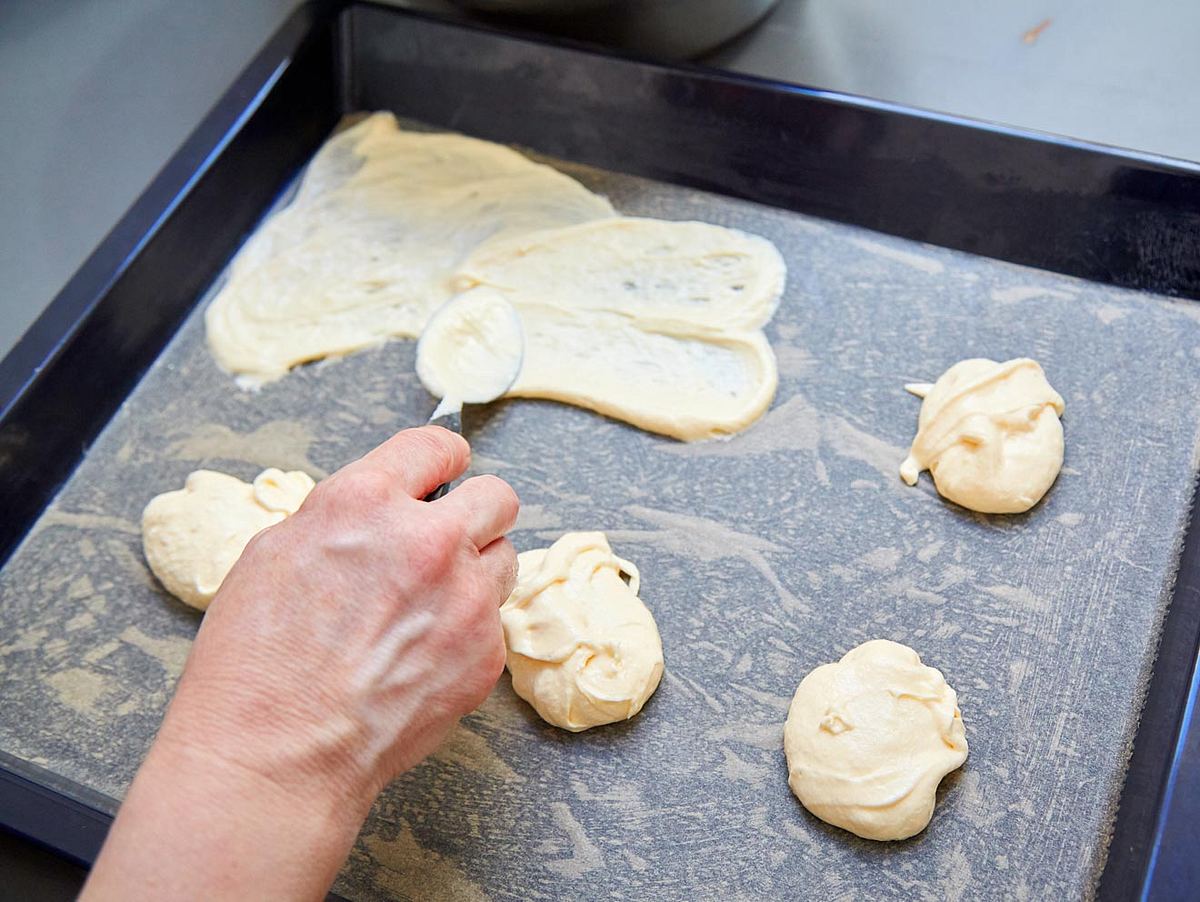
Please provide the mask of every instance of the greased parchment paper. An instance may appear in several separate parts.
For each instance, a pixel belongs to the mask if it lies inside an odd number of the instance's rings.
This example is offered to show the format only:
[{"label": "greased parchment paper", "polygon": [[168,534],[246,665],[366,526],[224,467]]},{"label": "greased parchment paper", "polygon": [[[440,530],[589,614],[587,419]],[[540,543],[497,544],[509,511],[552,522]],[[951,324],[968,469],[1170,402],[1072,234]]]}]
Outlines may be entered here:
[{"label": "greased parchment paper", "polygon": [[[562,167],[630,214],[706,220],[770,237],[789,263],[788,293],[767,332],[778,358],[781,384],[771,412],[733,441],[684,445],[560,404],[515,400],[466,414],[477,470],[508,478],[525,502],[514,540],[518,550],[546,546],[566,530],[605,530],[617,555],[635,562],[665,645],[664,683],[635,721],[573,736],[543,724],[504,680],[433,758],[399,780],[382,796],[335,888],[351,898],[729,898],[795,895],[813,899],[1069,898],[1088,893],[1098,875],[1166,602],[1195,473],[1200,389],[1200,305],[1090,284],[688,190],[569,165]],[[238,390],[205,349],[199,305],[0,575],[0,749],[119,799],[156,731],[199,619],[156,587],[140,555],[139,514],[151,495],[181,486],[188,471],[210,466],[249,480],[266,465],[323,476],[404,426],[423,422],[434,404],[415,379],[411,341],[300,370],[254,394]],[[957,689],[972,752],[964,768],[945,781],[930,830],[903,844],[871,844],[827,826],[804,812],[788,790],[781,735],[790,695],[806,672],[872,637],[909,643]],[[913,490],[897,474],[914,432],[919,404],[902,389],[971,356],[1036,358],[1065,399],[1066,465],[1044,502],[1024,517],[975,516],[941,501],[926,478]]]}]

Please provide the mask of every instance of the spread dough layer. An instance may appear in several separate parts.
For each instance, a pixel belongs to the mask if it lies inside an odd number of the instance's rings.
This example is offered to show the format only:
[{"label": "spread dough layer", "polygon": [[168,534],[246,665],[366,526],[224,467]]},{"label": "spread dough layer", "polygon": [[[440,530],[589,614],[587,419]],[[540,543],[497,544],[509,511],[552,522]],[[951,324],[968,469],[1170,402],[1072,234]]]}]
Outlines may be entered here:
[{"label": "spread dough layer", "polygon": [[500,610],[514,690],[547,722],[573,732],[630,718],[638,713],[659,684],[664,665],[661,642],[653,616],[638,597],[639,575],[636,566],[615,556],[602,532],[566,533],[549,548],[520,553],[518,583]]},{"label": "spread dough layer", "polygon": [[532,231],[613,216],[612,206],[569,177],[501,145],[453,134],[433,134],[399,130],[391,114],[376,114],[328,140],[311,162],[295,199],[258,229],[234,262],[228,283],[206,311],[208,342],[219,364],[253,383],[276,379],[299,363],[361,349],[394,337],[417,338],[430,314],[451,296],[451,276],[470,253],[488,242]]},{"label": "spread dough layer", "polygon": [[918,653],[906,646],[886,640],[871,640],[850,651],[837,663],[818,666],[798,685],[784,729],[790,788],[809,811],[822,820],[871,840],[899,840],[915,835],[928,826],[934,807],[936,789],[944,776],[964,764],[968,750],[956,694],[937,669],[922,665]]},{"label": "spread dough layer", "polygon": [[153,573],[168,591],[185,603],[202,611],[206,609],[250,540],[262,530],[296,512],[314,486],[312,478],[300,471],[284,472],[273,468],[265,470],[250,484],[220,472],[198,470],[189,475],[183,489],[158,495],[144,509],[142,521],[144,555]]},{"label": "spread dough layer", "polygon": [[928,468],[941,495],[965,508],[987,513],[1015,513],[1029,510],[1043,497],[1061,470],[1064,452],[1063,428],[1059,419],[1065,407],[1062,397],[1050,386],[1040,365],[1029,358],[1020,358],[1001,363],[986,359],[967,359],[952,366],[932,385],[909,385],[908,390],[924,398],[919,417],[918,432],[899,472],[906,483],[915,485],[920,471]]},{"label": "spread dough layer", "polygon": [[219,363],[251,384],[277,378],[299,363],[345,353],[395,337],[419,337],[431,314],[456,292],[487,287],[503,295],[519,313],[526,338],[524,365],[509,395],[553,399],[589,408],[648,430],[688,440],[728,435],[747,427],[768,408],[777,384],[776,363],[761,327],[774,315],[787,272],[778,250],[766,239],[706,223],[617,217],[608,202],[565,175],[499,145],[462,136],[401,131],[390,114],[377,114],[331,139],[315,157],[293,202],[261,227],[232,266],[230,280],[205,313],[209,343]]},{"label": "spread dough layer", "polygon": [[787,270],[775,246],[764,238],[705,223],[633,218],[613,218],[490,243],[469,257],[456,280],[457,287],[484,285],[502,292],[521,313],[526,338],[524,366],[509,395],[557,400],[586,407],[650,430],[689,441],[736,433],[753,423],[769,406],[777,385],[776,362],[761,328],[776,311]]}]

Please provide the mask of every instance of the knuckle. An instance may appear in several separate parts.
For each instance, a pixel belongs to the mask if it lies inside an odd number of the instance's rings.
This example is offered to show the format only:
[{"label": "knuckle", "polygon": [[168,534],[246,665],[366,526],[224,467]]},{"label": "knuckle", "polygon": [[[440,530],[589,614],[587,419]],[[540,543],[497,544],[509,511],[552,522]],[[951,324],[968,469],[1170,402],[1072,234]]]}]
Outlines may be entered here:
[{"label": "knuckle", "polygon": [[424,582],[439,582],[448,576],[458,560],[463,540],[463,532],[457,525],[444,519],[429,517],[408,540],[408,558],[417,578]]},{"label": "knuckle", "polygon": [[466,524],[459,518],[451,516],[440,515],[428,517],[425,527],[432,540],[445,548],[447,552],[456,553],[470,543],[467,534]]},{"label": "knuckle", "polygon": [[434,426],[426,426],[408,432],[406,436],[414,445],[413,452],[432,459],[439,471],[448,471],[455,468],[460,461],[470,456],[469,446],[462,436],[442,427]]},{"label": "knuckle", "polygon": [[355,467],[343,471],[321,485],[317,489],[325,488],[319,499],[325,504],[334,504],[357,515],[363,510],[388,502],[392,497],[395,490],[395,483],[384,471],[370,467]]},{"label": "knuckle", "polygon": [[518,575],[518,559],[517,554],[510,540],[503,537],[490,544],[486,551],[486,573],[489,578],[487,588],[489,596],[495,596],[494,601],[497,606],[508,598],[515,587]]},{"label": "knuckle", "polygon": [[489,474],[476,477],[480,487],[492,503],[514,516],[519,508],[519,499],[515,491],[508,482],[498,476]]},{"label": "knuckle", "polygon": [[435,426],[427,428],[442,439],[444,446],[453,454],[460,456],[469,456],[470,452],[470,447],[469,443],[460,433],[449,430],[442,427]]},{"label": "knuckle", "polygon": [[507,539],[503,539],[505,568],[502,572],[499,583],[501,604],[511,595],[517,584],[519,567],[517,554],[514,547]]},{"label": "knuckle", "polygon": [[518,564],[518,556],[515,548],[511,540],[506,537],[502,537],[494,541],[495,553],[498,559],[503,565],[505,572],[510,571],[515,576]]}]

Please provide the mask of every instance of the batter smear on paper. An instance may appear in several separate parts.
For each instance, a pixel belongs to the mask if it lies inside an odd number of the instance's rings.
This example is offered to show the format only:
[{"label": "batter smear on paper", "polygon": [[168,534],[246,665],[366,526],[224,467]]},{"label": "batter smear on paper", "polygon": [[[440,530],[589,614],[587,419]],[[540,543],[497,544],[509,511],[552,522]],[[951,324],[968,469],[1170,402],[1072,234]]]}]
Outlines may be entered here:
[{"label": "batter smear on paper", "polygon": [[761,330],[775,312],[787,270],[776,248],[766,239],[710,224],[619,217],[608,202],[565,175],[498,144],[456,135],[403,131],[390,114],[380,112],[331,138],[314,157],[293,202],[261,227],[234,261],[228,282],[205,313],[209,344],[218,362],[249,386],[279,378],[298,364],[355,351],[394,338],[417,338],[432,313],[456,293],[483,285],[503,294],[520,313],[526,337],[525,363],[510,396],[554,399],[592,409],[651,431],[691,440],[731,434],[747,427],[768,408],[778,382],[774,357]]}]

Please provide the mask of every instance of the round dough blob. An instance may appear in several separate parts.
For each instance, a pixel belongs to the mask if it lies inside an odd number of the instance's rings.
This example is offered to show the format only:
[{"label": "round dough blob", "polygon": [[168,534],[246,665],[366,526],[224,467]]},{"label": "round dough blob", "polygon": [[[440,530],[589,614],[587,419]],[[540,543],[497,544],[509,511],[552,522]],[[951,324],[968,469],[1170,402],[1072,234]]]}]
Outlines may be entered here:
[{"label": "round dough blob", "polygon": [[918,654],[909,647],[886,640],[872,640],[850,651],[837,663],[818,666],[800,683],[789,709],[784,740],[791,789],[806,808],[820,819],[870,840],[899,840],[915,835],[928,825],[933,811],[937,787],[944,776],[962,765],[969,753],[956,695],[939,670],[922,665]]},{"label": "round dough blob", "polygon": [[251,484],[219,472],[199,469],[188,476],[183,489],[158,495],[143,510],[142,525],[144,554],[153,573],[169,592],[192,607],[204,612],[250,540],[259,532],[296,512],[316,483],[306,474],[298,471],[285,472],[272,468],[263,471]]},{"label": "round dough blob", "polygon": [[1064,411],[1064,400],[1049,384],[1040,365],[1029,358],[1020,358],[1001,363],[986,359],[967,359],[952,366],[932,385],[910,385],[907,389],[924,398],[920,414],[918,432],[899,472],[906,483],[914,485],[921,469],[929,469],[940,495],[962,506],[983,513],[1019,513],[1030,509],[1043,497],[1061,470],[1064,451],[1063,429],[1059,417]]},{"label": "round dough blob", "polygon": [[507,664],[516,693],[532,705],[544,721],[573,732],[634,717],[658,686],[664,666],[661,642],[653,616],[638,597],[639,575],[636,566],[615,556],[602,532],[567,533],[550,547],[520,553],[518,584],[500,610],[507,650]]}]

